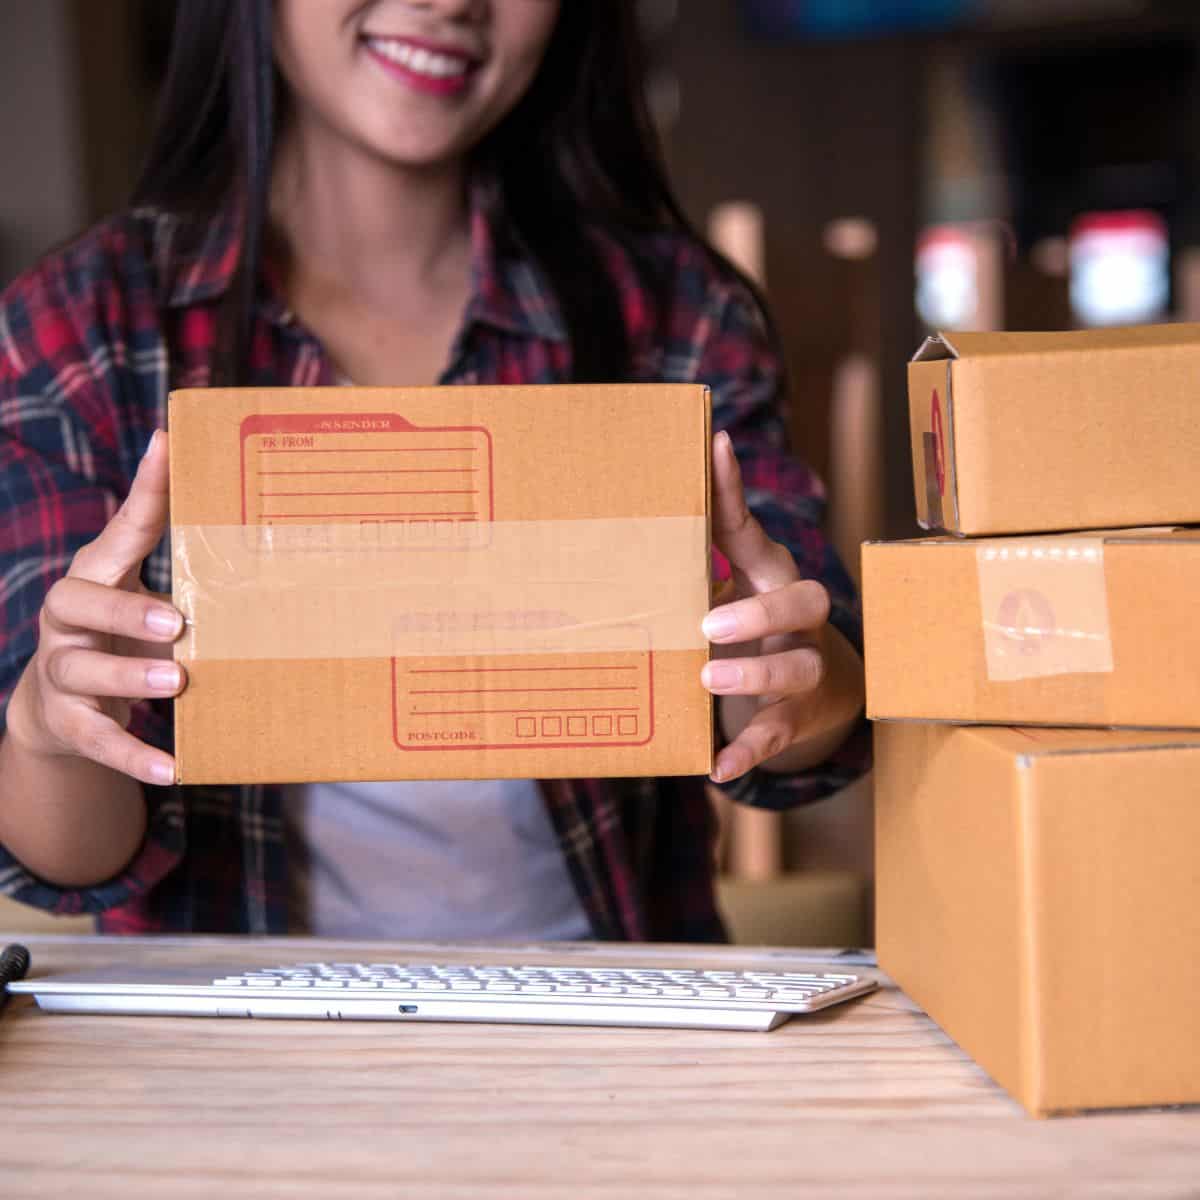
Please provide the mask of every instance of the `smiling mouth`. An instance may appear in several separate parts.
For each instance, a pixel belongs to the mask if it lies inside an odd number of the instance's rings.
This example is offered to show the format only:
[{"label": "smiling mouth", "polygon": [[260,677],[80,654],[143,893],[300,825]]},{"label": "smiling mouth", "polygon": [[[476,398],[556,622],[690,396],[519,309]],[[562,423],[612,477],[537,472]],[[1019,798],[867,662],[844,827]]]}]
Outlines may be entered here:
[{"label": "smiling mouth", "polygon": [[441,48],[436,48],[403,38],[379,37],[367,35],[364,39],[366,46],[378,57],[412,75],[432,81],[444,81],[448,83],[464,80],[471,71],[479,65],[478,61],[470,56]]}]

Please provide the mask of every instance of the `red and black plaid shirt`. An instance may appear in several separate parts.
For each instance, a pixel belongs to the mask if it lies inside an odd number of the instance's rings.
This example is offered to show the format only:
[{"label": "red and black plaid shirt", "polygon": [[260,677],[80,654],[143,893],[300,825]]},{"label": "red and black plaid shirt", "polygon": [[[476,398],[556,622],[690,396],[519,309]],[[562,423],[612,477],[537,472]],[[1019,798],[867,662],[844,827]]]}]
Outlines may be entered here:
[{"label": "red and black plaid shirt", "polygon": [[[36,648],[38,611],[51,584],[65,573],[75,550],[98,534],[124,497],[153,430],[164,424],[167,390],[209,383],[219,299],[229,284],[239,247],[235,223],[221,215],[194,236],[171,214],[141,209],[107,221],[11,284],[0,302],[0,709]],[[668,305],[646,287],[628,254],[610,242],[601,247],[620,292],[637,381],[703,382],[712,389],[714,429],[728,429],[741,459],[750,506],[773,537],[791,547],[805,575],[822,580],[833,597],[833,623],[857,646],[862,640],[852,585],[821,532],[824,492],[810,470],[786,455],[778,393],[779,367],[750,296],[716,272],[701,248],[679,235],[648,236],[643,248],[671,282]],[[39,880],[0,846],[0,893],[61,913],[95,912],[106,931],[286,932],[286,863],[278,787],[146,787],[150,819],[145,844],[120,876],[93,888],[66,891]],[[712,890],[712,813],[701,779],[546,781],[541,788],[574,883],[598,938],[709,940],[723,936]],[[571,350],[555,300],[531,263],[498,255],[484,218],[472,216],[473,294],[441,383],[550,384],[570,379]],[[252,340],[252,382],[261,386],[336,383],[327,353],[264,282]],[[776,809],[813,801],[849,781],[866,766],[866,738],[860,730],[830,763],[791,777],[757,771],[728,788],[742,802]],[[132,729],[139,736],[169,751],[172,739],[170,702],[137,704]],[[144,565],[143,580],[154,591],[170,591],[170,559],[166,538]]]}]

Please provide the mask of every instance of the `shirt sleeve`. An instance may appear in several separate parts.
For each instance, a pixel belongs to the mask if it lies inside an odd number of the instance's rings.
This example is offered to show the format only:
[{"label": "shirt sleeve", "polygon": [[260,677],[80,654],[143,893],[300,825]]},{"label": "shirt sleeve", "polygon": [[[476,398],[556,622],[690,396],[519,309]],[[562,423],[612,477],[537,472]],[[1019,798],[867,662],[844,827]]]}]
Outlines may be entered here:
[{"label": "shirt sleeve", "polygon": [[[115,355],[109,347],[89,346],[96,336],[67,292],[67,273],[45,268],[0,295],[0,527],[0,736],[4,735],[6,710],[17,681],[37,648],[38,615],[49,587],[66,573],[75,552],[98,534],[123,499],[129,481],[118,450],[127,432],[117,428],[115,391],[121,386]],[[89,889],[61,889],[37,877],[0,844],[0,894],[59,914],[97,912],[123,904],[155,884],[178,863],[183,851],[183,813],[180,789],[147,787],[148,825],[145,841],[133,860],[118,877]],[[133,734],[161,745],[170,738],[170,719],[138,703],[130,727]]]},{"label": "shirt sleeve", "polygon": [[[824,532],[825,492],[821,481],[809,467],[788,453],[782,365],[768,335],[761,310],[748,290],[734,283],[710,285],[692,336],[691,356],[696,365],[694,378],[711,388],[714,431],[727,430],[740,463],[748,505],[771,538],[789,547],[804,577],[818,580],[827,588],[831,602],[830,622],[862,654],[861,610],[855,586]],[[722,787],[741,803],[780,810],[814,801],[844,787],[870,766],[870,734],[865,717],[861,717],[848,737],[827,761],[803,772],[784,774],[757,769]]]}]

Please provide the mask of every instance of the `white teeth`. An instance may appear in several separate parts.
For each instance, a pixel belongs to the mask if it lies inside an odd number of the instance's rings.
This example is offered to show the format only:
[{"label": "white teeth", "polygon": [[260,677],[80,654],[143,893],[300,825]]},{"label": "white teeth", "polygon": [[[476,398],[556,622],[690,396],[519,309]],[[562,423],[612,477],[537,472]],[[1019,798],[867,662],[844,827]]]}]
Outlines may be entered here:
[{"label": "white teeth", "polygon": [[415,73],[435,78],[457,77],[465,74],[469,64],[465,59],[440,54],[403,42],[380,39],[368,39],[369,46],[382,56],[403,66]]},{"label": "white teeth", "polygon": [[409,65],[413,52],[413,48],[405,43],[371,39],[368,45],[382,56],[390,60],[405,65]]}]

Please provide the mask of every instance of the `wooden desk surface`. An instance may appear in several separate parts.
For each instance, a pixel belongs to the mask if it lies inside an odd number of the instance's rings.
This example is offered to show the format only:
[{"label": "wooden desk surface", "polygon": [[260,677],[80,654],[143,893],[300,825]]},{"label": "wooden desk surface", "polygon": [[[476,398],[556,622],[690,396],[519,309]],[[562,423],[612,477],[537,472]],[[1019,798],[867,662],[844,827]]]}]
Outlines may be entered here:
[{"label": "wooden desk surface", "polygon": [[[1041,1121],[1030,1119],[887,981],[878,993],[821,1015],[794,1020],[771,1034],[467,1025],[62,1016],[42,1014],[27,997],[13,998],[0,1021],[0,1075],[6,1095],[0,1127],[0,1194],[18,1196],[329,1197],[651,1197],[811,1196],[894,1197],[1200,1196],[1200,1109],[1119,1113]],[[308,940],[119,939],[30,936],[34,973],[124,961],[271,964],[327,958],[513,961],[514,951],[463,951],[372,944],[350,947]],[[517,950],[521,961],[622,962],[632,958],[725,966],[750,962],[754,950],[659,947]],[[778,967],[802,954],[775,951],[769,961]]]}]

